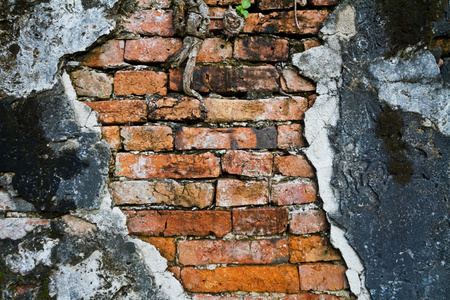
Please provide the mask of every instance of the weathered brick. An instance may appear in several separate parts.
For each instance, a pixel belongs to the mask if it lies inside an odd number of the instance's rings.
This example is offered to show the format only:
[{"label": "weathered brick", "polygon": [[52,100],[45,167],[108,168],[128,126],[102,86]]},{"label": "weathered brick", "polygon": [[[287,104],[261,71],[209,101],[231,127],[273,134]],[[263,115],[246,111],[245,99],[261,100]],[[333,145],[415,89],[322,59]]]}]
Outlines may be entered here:
[{"label": "weathered brick", "polygon": [[299,236],[289,236],[289,254],[291,263],[313,262],[324,261],[332,261],[341,259],[339,252],[332,247],[328,239],[329,238],[318,236],[301,237]]},{"label": "weathered brick", "polygon": [[320,42],[314,39],[307,39],[309,40],[305,40],[303,43],[305,51],[315,47],[317,47],[321,45]]},{"label": "weathered brick", "polygon": [[102,126],[101,130],[102,132],[102,137],[107,141],[110,146],[110,149],[114,149],[115,150],[120,149],[121,145],[120,135],[119,128],[118,126]]},{"label": "weathered brick", "polygon": [[309,96],[308,97],[308,108],[311,108],[314,104],[317,97],[317,94],[313,94]]},{"label": "weathered brick", "polygon": [[110,40],[104,44],[90,51],[86,54],[82,56],[80,60],[82,63],[84,65],[92,67],[116,67],[120,66],[125,65],[124,58],[124,40]]},{"label": "weathered brick", "polygon": [[151,178],[172,178],[176,179],[185,178],[213,178],[220,176],[220,159],[211,153],[196,154],[188,155],[166,154],[168,155],[118,153],[116,159],[116,175],[125,177],[138,179]]},{"label": "weathered brick", "polygon": [[277,292],[282,293],[297,292],[299,288],[298,270],[293,266],[240,266],[236,267],[221,267],[210,270],[207,269],[199,270],[192,267],[184,267],[181,273],[182,283],[187,291],[196,292],[212,292],[216,293],[223,292],[246,291],[259,292]]},{"label": "weathered brick", "polygon": [[173,25],[173,15],[172,11],[156,10],[143,10],[135,13],[129,18],[124,21],[123,24],[126,29],[133,32],[144,35],[157,36],[173,36],[175,32]]},{"label": "weathered brick", "polygon": [[0,218],[0,240],[6,239],[10,239],[15,240],[23,238],[27,233],[33,231],[36,227],[41,226],[45,228],[50,228],[50,220],[37,218]]},{"label": "weathered brick", "polygon": [[89,107],[97,112],[99,116],[98,117],[99,122],[106,125],[115,124],[142,123],[147,121],[148,108],[147,107],[146,101],[140,100],[122,100],[120,101],[105,101],[89,102],[85,102]]},{"label": "weathered brick", "polygon": [[275,204],[280,205],[287,205],[309,203],[316,201],[316,189],[315,185],[307,182],[285,182],[285,183],[272,184],[272,200]]},{"label": "weathered brick", "polygon": [[221,7],[210,7],[209,9],[211,21],[210,19],[210,29],[211,31],[215,31],[222,30],[223,28],[223,14],[225,13],[226,9]]},{"label": "weathered brick", "polygon": [[167,94],[167,74],[163,72],[147,71],[119,71],[115,73],[114,82],[114,90],[117,95],[133,95],[158,94],[163,96]]},{"label": "weathered brick", "polygon": [[312,5],[317,6],[330,6],[337,5],[339,2],[339,0],[310,0]]},{"label": "weathered brick", "polygon": [[298,124],[291,124],[289,125],[282,125],[278,126],[277,147],[281,149],[289,149],[294,150],[306,146],[305,140],[303,136],[303,129],[302,125]]},{"label": "weathered brick", "polygon": [[248,176],[271,176],[272,174],[273,155],[270,153],[262,153],[241,151],[237,150],[238,151],[227,151],[227,152],[222,159],[222,170],[230,174],[234,174]]},{"label": "weathered brick", "polygon": [[300,92],[315,91],[316,87],[315,88],[315,84],[304,78],[299,75],[296,71],[289,69],[284,69],[282,72],[280,79],[280,83],[282,88],[285,92],[291,93]]},{"label": "weathered brick", "polygon": [[138,6],[148,8],[160,9],[165,8],[169,8],[171,3],[170,0],[138,0],[137,2]]},{"label": "weathered brick", "polygon": [[120,128],[120,134],[123,140],[123,145],[125,150],[132,151],[141,151],[152,150],[157,152],[160,151],[169,151],[173,150],[173,145],[174,139],[172,133],[172,128],[168,126],[125,126]]},{"label": "weathered brick", "polygon": [[239,300],[239,297],[227,296],[220,296],[204,294],[194,294],[192,300]]},{"label": "weathered brick", "polygon": [[333,295],[327,294],[320,294],[304,293],[301,293],[297,294],[293,294],[287,295],[279,300],[345,300],[349,298],[345,297],[341,297]]},{"label": "weathered brick", "polygon": [[276,131],[273,127],[265,128],[260,130],[253,128],[244,128],[240,127],[236,128],[204,128],[182,127],[175,133],[175,148],[178,150],[201,149],[272,149],[276,148]]},{"label": "weathered brick", "polygon": [[263,208],[259,209],[254,209],[240,210],[236,209],[232,211],[233,223],[233,232],[237,234],[254,235],[267,235],[283,233],[287,227],[288,211],[284,208]]},{"label": "weathered brick", "polygon": [[170,55],[172,55],[181,47],[182,43],[181,39],[171,38],[153,37],[149,38],[134,40],[130,40],[126,41],[125,48],[125,52],[124,57],[126,61],[138,63],[146,63],[165,62]]},{"label": "weathered brick", "polygon": [[269,203],[269,183],[266,181],[242,181],[234,179],[219,179],[217,183],[216,202],[216,206],[228,207],[250,205],[263,205]]},{"label": "weathered brick", "polygon": [[[270,65],[265,65],[261,66],[199,66],[194,69],[193,78],[193,89],[199,92],[216,92],[220,93],[237,92],[278,91],[279,87],[277,81],[279,77],[278,73],[275,67]],[[182,91],[182,68],[170,69],[169,74],[170,79],[169,88],[174,91]]]},{"label": "weathered brick", "polygon": [[290,155],[288,156],[280,156],[274,158],[274,172],[283,175],[287,176],[308,177],[314,177],[314,171],[312,167],[306,158],[302,155]]},{"label": "weathered brick", "polygon": [[198,182],[180,182],[173,180],[168,180],[164,181],[117,181],[110,184],[113,191],[113,198],[116,205],[123,205],[162,204],[187,207],[195,207],[204,208],[211,205],[214,197],[214,186],[212,183]]},{"label": "weathered brick", "polygon": [[263,61],[272,62],[285,61],[288,59],[289,51],[289,44],[287,40],[283,39],[265,36],[249,36],[235,40],[234,47],[234,56],[236,59],[254,61]]},{"label": "weathered brick", "polygon": [[300,97],[294,97],[290,98],[286,97],[275,97],[269,99],[247,100],[238,100],[211,98],[204,99],[205,104],[208,111],[207,114],[206,122],[215,123],[229,122],[252,121],[263,121],[267,120],[276,121],[303,120],[304,114],[308,107],[308,102],[306,98]]},{"label": "weathered brick", "polygon": [[[293,1],[273,0],[262,0],[258,2],[258,9],[261,10],[267,10],[284,9],[294,8],[294,3]],[[297,1],[297,3],[298,7],[304,6],[308,3],[307,2],[306,0]]]},{"label": "weathered brick", "polygon": [[84,235],[89,233],[93,233],[97,231],[97,226],[94,224],[88,222],[83,219],[70,215],[65,215],[61,217],[61,221],[67,231],[71,234],[80,235]]},{"label": "weathered brick", "polygon": [[251,13],[245,22],[245,26],[243,30],[244,33],[256,33],[275,34],[279,33],[292,34],[318,34],[321,23],[325,20],[329,13],[325,10],[299,10],[297,13],[300,29],[296,27],[293,11],[274,12],[266,15],[259,13]]},{"label": "weathered brick", "polygon": [[301,290],[331,291],[338,290],[342,290],[348,288],[344,273],[346,269],[345,266],[339,265],[335,265],[319,263],[313,264],[299,265],[300,286]]},{"label": "weathered brick", "polygon": [[171,272],[175,278],[179,281],[181,281],[181,268],[178,266],[171,266],[173,267],[168,267],[167,270]]},{"label": "weathered brick", "polygon": [[289,232],[293,234],[307,234],[314,233],[326,230],[328,228],[325,213],[321,210],[308,210],[306,211],[302,211],[292,212],[291,215],[290,225]]},{"label": "weathered brick", "polygon": [[140,239],[155,246],[159,251],[163,257],[167,259],[169,261],[173,261],[175,260],[176,252],[175,240],[174,238],[166,237],[141,237]]},{"label": "weathered brick", "polygon": [[221,62],[231,58],[233,49],[231,43],[223,39],[219,38],[209,38],[204,40],[199,50],[196,62]]},{"label": "weathered brick", "polygon": [[78,70],[70,73],[71,80],[76,92],[78,96],[94,97],[99,98],[109,98],[112,93],[112,85],[113,81],[111,76],[107,74],[94,71],[90,70],[86,70]]},{"label": "weathered brick", "polygon": [[[39,295],[38,297],[39,292],[43,289],[40,286],[32,284],[28,284],[26,285],[18,285],[14,287],[9,287],[9,292],[13,290],[14,290],[14,292],[11,299],[38,299]],[[6,279],[1,278],[4,280]]]},{"label": "weathered brick", "polygon": [[[240,0],[205,0],[205,2],[207,5],[214,6],[221,6],[236,5],[240,5],[242,1]],[[256,0],[251,0],[251,4],[254,5],[255,1]]]},{"label": "weathered brick", "polygon": [[449,56],[450,54],[450,38],[437,38],[432,41],[432,48],[441,48],[442,54],[444,56]]},{"label": "weathered brick", "polygon": [[287,239],[273,239],[249,241],[233,241],[211,240],[195,240],[182,242],[178,244],[179,258],[180,263],[186,265],[223,264],[268,264],[283,263],[289,260],[288,246]]},{"label": "weathered brick", "polygon": [[148,116],[149,120],[160,121],[158,120],[171,121],[198,121],[203,120],[202,113],[200,106],[200,101],[194,98],[188,97],[183,97],[175,98],[165,97],[161,99],[157,99],[150,101],[149,106],[150,111]]},{"label": "weathered brick", "polygon": [[131,234],[136,234],[153,236],[157,235],[170,236],[185,235],[202,236],[213,235],[221,237],[231,232],[231,216],[230,212],[222,211],[170,211],[164,210],[162,211],[123,211],[127,216],[127,223],[128,229]]}]

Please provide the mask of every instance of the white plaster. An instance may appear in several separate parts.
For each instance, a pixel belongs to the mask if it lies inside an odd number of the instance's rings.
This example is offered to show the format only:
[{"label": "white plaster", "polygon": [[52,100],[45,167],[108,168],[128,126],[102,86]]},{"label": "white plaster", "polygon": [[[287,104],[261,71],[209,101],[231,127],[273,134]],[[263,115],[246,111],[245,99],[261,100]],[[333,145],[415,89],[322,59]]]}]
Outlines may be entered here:
[{"label": "white plaster", "polygon": [[4,239],[8,239],[17,240],[22,238],[37,227],[41,226],[45,228],[49,228],[50,224],[48,220],[45,220],[37,218],[5,218],[0,220],[0,240]]}]

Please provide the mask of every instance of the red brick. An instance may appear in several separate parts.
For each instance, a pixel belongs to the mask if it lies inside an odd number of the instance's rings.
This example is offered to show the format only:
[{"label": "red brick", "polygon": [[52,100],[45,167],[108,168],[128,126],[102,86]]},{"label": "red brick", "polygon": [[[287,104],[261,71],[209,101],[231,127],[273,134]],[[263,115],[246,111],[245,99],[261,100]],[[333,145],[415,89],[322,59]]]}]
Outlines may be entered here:
[{"label": "red brick", "polygon": [[283,263],[289,261],[288,244],[286,239],[269,239],[267,240],[243,241],[202,240],[195,240],[182,242],[178,244],[179,258],[180,263],[186,265],[224,264],[270,264]]},{"label": "red brick", "polygon": [[147,121],[147,116],[148,110],[147,106],[146,101],[140,100],[123,100],[119,101],[105,101],[89,102],[85,102],[90,108],[96,111],[99,115],[98,119],[100,123],[107,125],[114,124],[142,123]]},{"label": "red brick", "polygon": [[119,71],[115,73],[114,82],[114,90],[117,95],[133,95],[158,94],[163,96],[167,94],[167,74],[163,72],[147,71]]},{"label": "red brick", "polygon": [[337,5],[339,2],[339,0],[310,0],[312,5],[317,6],[330,6]]},{"label": "red brick", "polygon": [[321,23],[325,20],[329,13],[325,10],[299,10],[297,13],[300,29],[297,28],[295,23],[293,11],[274,12],[266,15],[259,13],[251,13],[245,22],[245,26],[243,30],[244,33],[256,33],[275,34],[279,33],[292,34],[318,34]]},{"label": "red brick", "polygon": [[112,93],[112,85],[113,81],[111,76],[107,74],[93,71],[89,70],[78,70],[70,73],[71,80],[75,90],[78,96],[94,97],[99,98],[109,98]]},{"label": "red brick", "polygon": [[167,270],[171,272],[175,278],[179,281],[181,281],[181,268],[178,266],[171,266],[173,267],[168,267]]},{"label": "red brick", "polygon": [[[210,6],[221,6],[236,5],[240,5],[242,1],[240,0],[205,0],[205,3]],[[255,1],[256,0],[251,0],[251,4],[254,5]]]},{"label": "red brick", "polygon": [[173,150],[173,143],[174,139],[172,133],[172,129],[168,126],[125,126],[121,127],[120,134],[123,140],[124,149],[128,151],[141,151],[152,150],[157,152],[160,151],[169,151]]},{"label": "red brick", "polygon": [[299,288],[298,270],[293,266],[239,266],[235,267],[216,268],[212,270],[205,269],[199,270],[192,267],[184,267],[181,273],[182,282],[186,290],[192,292],[212,292],[216,293],[223,292],[248,291],[255,292],[277,292],[282,293],[293,292],[297,292]]},{"label": "red brick", "polygon": [[322,261],[332,261],[341,259],[339,252],[332,247],[328,239],[329,238],[318,236],[301,237],[297,236],[289,236],[289,254],[291,263],[315,262]]},{"label": "red brick", "polygon": [[317,94],[313,94],[309,96],[308,99],[308,108],[311,108],[314,104],[317,97]]},{"label": "red brick", "polygon": [[267,181],[242,181],[234,179],[219,179],[217,183],[216,202],[216,206],[228,207],[250,205],[263,205],[269,203],[269,185]]},{"label": "red brick", "polygon": [[310,40],[305,40],[303,43],[305,51],[315,47],[317,47],[321,45],[319,41],[312,39],[308,39]]},{"label": "red brick", "polygon": [[233,210],[232,214],[233,218],[233,231],[235,234],[256,235],[267,235],[283,233],[287,227],[288,211],[284,208],[266,208],[262,209]]},{"label": "red brick", "polygon": [[116,205],[125,205],[162,204],[187,207],[195,207],[204,208],[211,205],[214,197],[214,186],[212,183],[198,182],[180,182],[172,180],[167,180],[163,181],[117,181],[110,184],[113,191],[113,198]]},{"label": "red brick", "polygon": [[80,60],[82,63],[84,65],[92,67],[117,67],[125,65],[124,58],[124,40],[111,40],[100,46],[90,51],[86,54],[82,56]]},{"label": "red brick", "polygon": [[84,235],[89,233],[91,234],[97,231],[97,226],[94,224],[88,222],[83,219],[70,215],[63,215],[60,220],[64,225],[65,229],[71,234],[80,235]]},{"label": "red brick", "polygon": [[192,300],[239,300],[239,298],[238,297],[226,296],[221,296],[202,294],[194,294]]},{"label": "red brick", "polygon": [[123,24],[126,29],[133,32],[144,35],[157,36],[173,36],[175,32],[173,25],[173,15],[172,11],[156,10],[143,10],[135,13],[129,18],[124,21]]},{"label": "red brick", "polygon": [[306,98],[300,97],[294,97],[290,98],[286,97],[275,97],[269,99],[247,100],[236,100],[228,99],[208,98],[204,99],[208,111],[206,122],[215,123],[231,122],[250,121],[264,121],[268,120],[273,121],[303,120],[304,114],[308,107],[308,102]]},{"label": "red brick", "polygon": [[126,61],[138,63],[146,63],[165,62],[169,56],[173,54],[181,47],[182,43],[181,39],[172,38],[155,37],[151,38],[142,39],[134,40],[130,40],[126,41],[125,48],[125,53],[124,57]]},{"label": "red brick", "polygon": [[281,86],[284,91],[289,93],[302,92],[315,91],[316,88],[314,83],[300,76],[296,71],[289,69],[284,69],[282,72],[280,79]]},{"label": "red brick", "polygon": [[137,4],[141,7],[150,8],[160,9],[165,8],[169,8],[171,3],[170,0],[138,0]]},{"label": "red brick", "polygon": [[[279,87],[277,81],[279,77],[276,67],[268,65],[262,66],[199,66],[194,69],[193,78],[193,86],[194,90],[205,93],[210,92],[224,93],[237,92],[278,91]],[[182,91],[182,69],[171,69],[169,72],[170,81],[169,88],[174,91]]]},{"label": "red brick", "polygon": [[300,282],[300,286],[301,290],[331,291],[338,290],[342,290],[348,288],[344,273],[346,269],[345,266],[339,265],[335,265],[319,263],[314,264],[300,265],[299,268]]},{"label": "red brick", "polygon": [[232,50],[233,52],[232,44],[223,39],[219,38],[209,38],[204,40],[200,48],[196,61],[200,63],[211,62],[222,62],[232,57]]},{"label": "red brick", "polygon": [[164,98],[152,100],[149,104],[149,109],[150,111],[148,116],[149,120],[160,121],[158,120],[171,121],[198,121],[203,120],[202,113],[200,106],[200,101],[194,98],[188,97],[182,97],[176,98],[164,97]]},{"label": "red brick", "polygon": [[102,129],[102,137],[107,141],[110,146],[110,149],[116,150],[120,148],[121,148],[121,144],[119,128],[118,126],[102,126],[101,131]]},{"label": "red brick", "polygon": [[301,211],[293,212],[291,214],[290,227],[289,232],[293,234],[307,234],[319,232],[324,231],[328,228],[326,219],[325,214],[322,210],[309,210],[305,211]]},{"label": "red brick", "polygon": [[[258,2],[258,9],[261,10],[269,10],[282,9],[286,9],[293,8],[294,6],[294,1],[273,0],[262,0]],[[297,7],[300,8],[301,6],[305,6],[308,2],[305,0],[300,0],[302,1],[297,1]]]},{"label": "red brick", "polygon": [[220,176],[220,159],[211,153],[196,154],[188,155],[166,154],[168,155],[118,153],[116,160],[116,175],[125,177],[138,179],[149,178],[172,178],[176,179],[185,178],[214,178]]},{"label": "red brick", "polygon": [[316,190],[315,185],[310,183],[304,182],[285,182],[285,183],[272,184],[272,200],[275,204],[280,205],[287,205],[309,203],[316,201]]},{"label": "red brick", "polygon": [[274,162],[274,171],[279,174],[287,176],[308,177],[314,177],[314,171],[312,167],[306,158],[302,155],[290,155],[288,156],[283,156],[275,157]]},{"label": "red brick", "polygon": [[279,300],[346,300],[349,298],[345,297],[339,297],[334,295],[326,294],[320,294],[304,293],[301,293],[297,294],[293,294],[287,295]]},{"label": "red brick", "polygon": [[271,176],[272,174],[273,155],[270,153],[262,153],[241,151],[237,150],[238,151],[227,151],[227,152],[222,159],[222,170],[230,174],[234,174],[248,176]]},{"label": "red brick", "polygon": [[141,237],[140,239],[155,246],[159,251],[163,257],[167,259],[169,261],[173,261],[175,260],[176,252],[175,239],[173,238],[161,237]]},{"label": "red brick", "polygon": [[281,149],[288,149],[293,150],[301,148],[307,145],[303,136],[303,129],[302,125],[298,124],[291,124],[289,125],[282,125],[278,126],[277,147]]},{"label": "red brick", "polygon": [[179,211],[181,210],[171,211],[164,210],[162,211],[123,211],[127,216],[127,223],[128,229],[131,234],[146,235],[152,236],[157,235],[170,236],[185,235],[202,236],[213,235],[221,237],[231,232],[231,216],[230,212],[222,211]]},{"label": "red brick", "polygon": [[178,150],[201,149],[272,149],[276,148],[276,130],[272,127],[259,130],[252,128],[244,128],[240,127],[234,128],[205,128],[183,127],[175,133],[175,148]]},{"label": "red brick", "polygon": [[227,9],[219,7],[211,7],[209,8],[210,14],[210,19],[211,17],[210,24],[210,29],[211,31],[215,31],[222,30],[223,28],[223,19],[222,21],[223,15]]},{"label": "red brick", "polygon": [[254,61],[263,61],[272,62],[285,61],[288,59],[289,51],[289,44],[287,40],[283,39],[265,36],[248,36],[235,40],[234,47],[234,56],[236,59]]}]

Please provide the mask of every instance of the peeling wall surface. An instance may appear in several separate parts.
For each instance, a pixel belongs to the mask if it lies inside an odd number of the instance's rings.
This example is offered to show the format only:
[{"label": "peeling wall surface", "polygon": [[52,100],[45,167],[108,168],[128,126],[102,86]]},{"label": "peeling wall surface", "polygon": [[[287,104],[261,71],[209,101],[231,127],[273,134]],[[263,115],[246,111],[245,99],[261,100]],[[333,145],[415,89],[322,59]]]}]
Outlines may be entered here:
[{"label": "peeling wall surface", "polygon": [[[306,155],[315,168],[319,191],[331,228],[331,242],[340,252],[346,264],[346,275],[351,294],[359,299],[447,299],[450,294],[450,268],[448,258],[450,251],[450,150],[449,55],[429,48],[432,37],[450,38],[450,7],[445,1],[431,0],[424,9],[420,1],[349,0],[341,2],[324,23],[321,31],[322,45],[294,55],[292,61],[299,73],[315,81],[318,96],[304,118],[305,136],[309,144]],[[76,93],[64,69],[67,57],[88,50],[114,32],[118,16],[136,8],[133,1],[107,0],[66,2],[54,0],[33,1],[9,0],[0,3],[0,299],[188,299],[192,297],[167,268],[167,262],[153,245],[129,236],[125,216],[113,203],[107,185],[111,154],[109,145],[103,140],[95,113],[76,99]],[[263,299],[290,299],[282,295]],[[347,298],[329,295],[331,300]]]}]

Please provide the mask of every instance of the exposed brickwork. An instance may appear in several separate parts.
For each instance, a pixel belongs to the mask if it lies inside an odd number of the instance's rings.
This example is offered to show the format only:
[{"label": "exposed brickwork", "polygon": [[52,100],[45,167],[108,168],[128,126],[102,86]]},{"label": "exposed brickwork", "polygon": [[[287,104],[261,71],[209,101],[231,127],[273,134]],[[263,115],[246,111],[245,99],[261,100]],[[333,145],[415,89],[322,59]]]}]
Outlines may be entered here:
[{"label": "exposed brickwork", "polygon": [[[109,186],[113,201],[126,215],[129,234],[155,246],[168,261],[168,268],[195,300],[349,300],[341,255],[330,245],[326,216],[321,207],[314,170],[304,152],[308,144],[303,136],[304,114],[316,102],[315,83],[299,74],[292,64],[292,54],[322,45],[317,33],[322,22],[329,14],[336,0],[298,0],[299,29],[295,26],[293,1],[273,0],[251,0],[250,16],[245,20],[244,31],[235,38],[226,39],[222,32],[223,24],[221,17],[230,5],[239,6],[242,0],[206,0],[211,15],[210,34],[200,47],[194,70],[192,88],[202,94],[203,101],[184,95],[182,84],[183,68],[171,69],[166,62],[182,45],[183,37],[176,34],[173,24],[173,7],[169,0],[137,0],[137,10],[124,17],[114,38],[78,57],[80,64],[73,64],[68,72],[79,98],[97,112],[103,136],[112,151]],[[0,208],[10,209],[10,195],[0,190]],[[67,226],[88,230],[97,230],[75,220],[67,218]],[[433,45],[446,48],[445,41],[436,40]],[[330,290],[343,297],[329,295]]]}]

